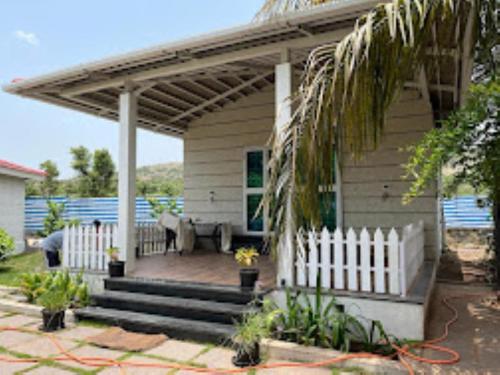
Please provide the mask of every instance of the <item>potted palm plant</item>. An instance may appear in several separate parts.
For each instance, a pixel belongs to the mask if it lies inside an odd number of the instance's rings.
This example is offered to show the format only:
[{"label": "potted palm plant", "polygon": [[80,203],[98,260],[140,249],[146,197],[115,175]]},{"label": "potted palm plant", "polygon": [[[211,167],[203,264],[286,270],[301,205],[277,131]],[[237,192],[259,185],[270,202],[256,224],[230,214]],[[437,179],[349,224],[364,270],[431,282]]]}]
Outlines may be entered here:
[{"label": "potted palm plant", "polygon": [[270,324],[272,320],[268,315],[262,312],[253,311],[245,314],[241,322],[235,324],[235,333],[232,339],[233,342],[236,346],[236,354],[232,359],[232,361],[235,366],[242,367],[254,366],[260,363],[260,344],[261,340],[269,336],[271,330]]},{"label": "potted palm plant", "polygon": [[110,277],[123,277],[125,273],[125,262],[119,260],[119,249],[115,247],[111,247],[106,250],[107,255],[109,256],[110,260],[108,263],[108,272]]},{"label": "potted palm plant", "polygon": [[37,301],[39,305],[43,306],[42,312],[43,324],[42,329],[47,332],[55,331],[65,327],[65,311],[69,304],[68,296],[66,291],[58,289],[49,289],[40,295]]},{"label": "potted palm plant", "polygon": [[253,289],[257,280],[259,275],[259,271],[257,268],[253,267],[256,263],[259,255],[258,251],[253,247],[251,248],[241,248],[236,251],[235,258],[237,262],[241,266],[240,273],[240,284],[241,288],[246,289]]}]

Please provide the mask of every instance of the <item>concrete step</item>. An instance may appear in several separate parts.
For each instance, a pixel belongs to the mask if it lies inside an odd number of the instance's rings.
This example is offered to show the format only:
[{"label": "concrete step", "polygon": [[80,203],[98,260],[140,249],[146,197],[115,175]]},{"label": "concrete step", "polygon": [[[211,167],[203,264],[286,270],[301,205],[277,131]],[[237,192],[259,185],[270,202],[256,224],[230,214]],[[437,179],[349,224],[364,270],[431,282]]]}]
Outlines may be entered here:
[{"label": "concrete step", "polygon": [[204,300],[226,303],[241,304],[245,305],[256,299],[262,299],[267,291],[257,291],[259,292],[241,290],[239,287],[231,286],[176,281],[133,278],[123,277],[125,278],[109,278],[105,280],[105,289],[108,290],[166,296]]},{"label": "concrete step", "polygon": [[167,316],[162,316],[155,314],[151,314],[92,306],[91,306],[75,310],[75,317],[80,320],[92,320],[102,322],[111,325],[119,326],[129,331],[156,334],[157,333],[163,333],[172,338],[225,345],[229,345],[234,332],[233,325],[178,318]]},{"label": "concrete step", "polygon": [[92,300],[95,305],[100,307],[159,315],[196,320],[226,324],[233,324],[235,321],[240,320],[243,313],[251,308],[246,305],[195,299],[137,293],[106,290],[104,293],[92,296]]}]

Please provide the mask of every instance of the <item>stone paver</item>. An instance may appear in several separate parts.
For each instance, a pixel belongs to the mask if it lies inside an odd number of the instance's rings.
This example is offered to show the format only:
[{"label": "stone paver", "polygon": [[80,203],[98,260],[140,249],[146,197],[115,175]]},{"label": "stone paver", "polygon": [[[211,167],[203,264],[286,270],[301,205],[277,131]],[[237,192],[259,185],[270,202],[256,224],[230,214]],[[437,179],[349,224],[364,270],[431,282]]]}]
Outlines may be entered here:
[{"label": "stone paver", "polygon": [[149,350],[144,353],[146,354],[155,355],[166,358],[176,361],[187,361],[192,359],[202,351],[205,347],[202,345],[194,343],[170,339],[157,347]]},{"label": "stone paver", "polygon": [[[90,345],[86,345],[73,350],[72,349],[71,353],[79,357],[102,357],[110,359],[117,359],[125,354],[124,352],[101,348],[94,346]],[[66,365],[87,370],[93,370],[99,367],[93,366],[81,364],[77,362],[72,361],[70,362],[65,362]]]},{"label": "stone paver", "polygon": [[[0,374],[3,375],[12,375],[20,371],[25,370],[29,368],[34,366],[36,364],[30,363],[19,363],[1,362],[0,365]],[[7,358],[11,359],[15,359],[16,358],[8,355],[3,355],[1,356]]]},{"label": "stone paver", "polygon": [[41,324],[41,318],[36,318],[23,315],[11,315],[13,316],[3,317],[5,318],[0,318],[0,326],[20,327],[30,325],[37,324],[35,323]]},{"label": "stone paver", "polygon": [[194,361],[195,363],[205,365],[209,368],[223,369],[235,368],[231,360],[234,355],[234,351],[229,349],[216,347],[212,349],[198,357]]},{"label": "stone paver", "polygon": [[85,341],[89,337],[102,333],[105,330],[101,328],[82,326],[78,326],[73,328],[68,328],[57,333],[56,335],[58,338],[74,340]]},{"label": "stone paver", "polygon": [[[332,370],[325,368],[317,368],[295,367],[282,367],[278,368],[275,368],[259,370],[257,372],[258,375],[331,375]],[[282,363],[283,361],[270,360],[265,364],[272,364],[281,362]],[[300,363],[296,363],[297,365]]]},{"label": "stone paver", "polygon": [[37,367],[37,368],[27,372],[24,374],[33,375],[74,375],[74,372],[54,367],[40,366],[42,367]]},{"label": "stone paver", "polygon": [[14,346],[30,341],[37,339],[39,336],[30,333],[13,331],[4,331],[0,333],[0,346],[9,349]]},{"label": "stone paver", "polygon": [[[165,368],[159,368],[131,367],[128,366],[124,368],[126,375],[164,375],[169,373],[173,369]],[[168,362],[150,358],[135,355],[130,357],[126,361],[143,363],[160,364],[167,364]],[[98,373],[101,375],[120,375],[124,373],[118,368],[107,368]]]},{"label": "stone paver", "polygon": [[[47,337],[40,337],[33,340],[29,341],[19,345],[12,346],[10,349],[16,352],[27,354],[34,357],[46,357],[54,355],[60,352],[59,348]],[[69,350],[73,348],[77,345],[76,343],[68,340],[59,339],[58,342],[65,350]]]}]

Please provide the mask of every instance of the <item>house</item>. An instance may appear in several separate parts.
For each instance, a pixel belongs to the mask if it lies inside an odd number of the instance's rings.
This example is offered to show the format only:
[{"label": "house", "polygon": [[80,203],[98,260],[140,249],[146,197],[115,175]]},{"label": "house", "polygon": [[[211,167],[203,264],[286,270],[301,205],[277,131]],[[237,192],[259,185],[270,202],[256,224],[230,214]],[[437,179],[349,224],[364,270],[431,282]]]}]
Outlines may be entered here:
[{"label": "house", "polygon": [[[254,217],[266,182],[266,161],[269,156],[268,140],[274,128],[278,129],[290,119],[292,108],[288,99],[297,85],[305,60],[312,49],[323,44],[338,41],[350,31],[356,19],[377,4],[378,0],[345,0],[305,11],[292,13],[270,20],[246,25],[101,60],[4,86],[7,92],[95,115],[119,122],[119,218],[116,240],[127,266],[129,275],[150,277],[158,267],[169,267],[158,257],[151,260],[136,259],[134,238],[135,208],[136,132],[137,127],[180,139],[184,141],[185,216],[202,223],[231,222],[234,235],[265,236],[266,216]],[[335,294],[341,303],[358,306],[365,316],[383,321],[388,331],[402,337],[423,338],[426,308],[431,294],[437,264],[442,248],[440,190],[438,182],[410,205],[403,206],[400,199],[410,183],[401,181],[402,165],[408,155],[398,150],[416,141],[444,114],[454,109],[463,100],[471,67],[469,55],[450,46],[441,57],[443,63],[432,77],[420,72],[409,78],[400,97],[389,111],[386,130],[379,147],[368,151],[364,160],[355,162],[345,155],[343,168],[337,168],[336,183],[332,190],[335,195],[335,205],[325,217],[326,232],[319,237],[311,233],[301,246],[290,244],[279,249],[274,287],[276,300],[283,299],[283,287],[314,288],[319,273],[325,294]],[[199,261],[199,267],[193,267],[192,258],[177,258],[169,265],[171,270],[189,262],[193,280],[225,280],[230,278],[230,265],[214,254]],[[110,289],[125,291],[155,290],[160,294],[161,287],[128,280],[107,282]],[[77,256],[74,265],[104,264],[102,258],[93,258],[80,264]],[[147,304],[146,300],[132,299],[136,303],[126,302],[130,310],[138,311],[140,303]],[[170,277],[184,281],[179,272],[171,272]],[[73,241],[72,250],[88,242]],[[113,312],[101,311],[101,318],[111,317]],[[201,274],[217,274],[212,278],[202,279]],[[168,287],[179,291],[182,287],[175,283]],[[465,34],[471,34],[470,22]],[[113,236],[106,234],[105,244]],[[68,235],[75,238],[75,230]],[[219,293],[212,288],[208,293]],[[130,320],[141,318],[130,315]]]},{"label": "house", "polygon": [[24,233],[25,191],[25,185],[27,180],[41,180],[45,176],[45,172],[20,165],[4,160],[0,160],[0,228],[4,229],[6,232],[14,238],[16,246],[15,252],[18,253],[25,250]]}]

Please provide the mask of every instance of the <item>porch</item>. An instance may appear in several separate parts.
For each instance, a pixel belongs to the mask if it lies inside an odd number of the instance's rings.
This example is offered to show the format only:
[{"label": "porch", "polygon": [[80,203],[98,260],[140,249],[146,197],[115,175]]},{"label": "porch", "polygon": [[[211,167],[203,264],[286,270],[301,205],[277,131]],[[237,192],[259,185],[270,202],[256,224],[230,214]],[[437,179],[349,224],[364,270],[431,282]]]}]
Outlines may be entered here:
[{"label": "porch", "polygon": [[[174,252],[168,252],[166,255],[158,254],[142,257],[136,260],[136,268],[129,276],[150,279],[165,279],[186,282],[190,282],[221,285],[228,285],[235,286],[239,285],[239,268],[231,254],[216,253],[212,250],[208,249],[195,249],[192,254],[184,255],[180,255]],[[261,255],[256,266],[259,270],[259,286],[264,289],[269,289],[274,287],[276,278],[275,273],[275,265],[270,256]]]}]

